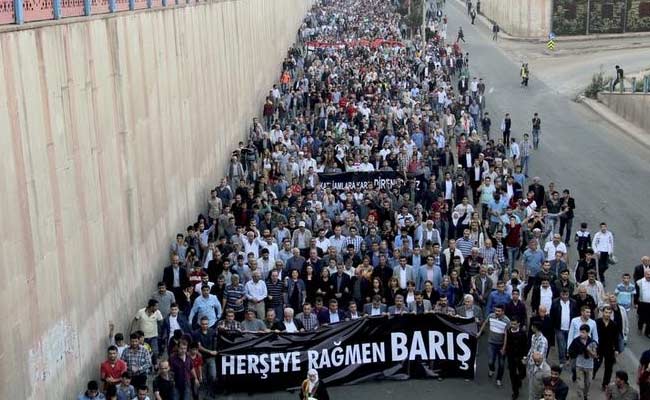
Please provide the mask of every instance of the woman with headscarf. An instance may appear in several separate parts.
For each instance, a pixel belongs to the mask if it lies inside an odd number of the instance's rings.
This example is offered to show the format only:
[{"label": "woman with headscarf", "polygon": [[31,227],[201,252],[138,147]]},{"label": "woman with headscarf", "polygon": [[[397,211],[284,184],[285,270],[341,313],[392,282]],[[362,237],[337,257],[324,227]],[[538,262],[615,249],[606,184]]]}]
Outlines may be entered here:
[{"label": "woman with headscarf", "polygon": [[301,387],[300,400],[329,400],[329,396],[326,388],[323,382],[319,380],[318,372],[314,369],[309,369],[307,377],[302,383]]}]

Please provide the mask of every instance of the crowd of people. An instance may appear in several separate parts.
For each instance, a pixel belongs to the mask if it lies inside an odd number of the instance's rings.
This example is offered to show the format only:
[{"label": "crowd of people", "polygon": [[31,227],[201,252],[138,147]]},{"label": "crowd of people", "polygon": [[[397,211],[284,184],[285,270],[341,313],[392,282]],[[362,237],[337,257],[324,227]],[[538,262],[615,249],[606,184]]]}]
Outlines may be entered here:
[{"label": "crowd of people", "polygon": [[[127,336],[110,327],[107,359],[101,366],[101,385],[92,380],[81,398],[154,399],[197,399],[207,387],[209,396],[217,386],[217,341],[220,334],[236,332],[303,332],[359,318],[431,313],[451,314],[476,320],[478,334],[487,334],[488,374],[501,387],[507,364],[514,400],[527,379],[529,399],[566,399],[570,387],[560,375],[569,371],[580,399],[587,399],[591,382],[603,365],[602,387],[609,399],[638,399],[625,370],[613,371],[617,355],[624,349],[629,329],[627,314],[638,305],[639,325],[650,336],[650,258],[645,257],[632,274],[624,274],[619,284],[605,287],[605,275],[614,255],[614,237],[603,221],[592,235],[586,222],[573,232],[575,201],[570,191],[528,176],[530,159],[540,147],[541,116],[532,114],[528,131],[514,131],[510,114],[502,116],[497,134],[486,106],[485,78],[470,73],[470,56],[457,42],[446,42],[447,16],[438,11],[432,18],[432,33],[423,48],[420,40],[404,41],[397,1],[369,0],[322,1],[309,13],[299,31],[299,42],[288,52],[279,81],[269,92],[259,118],[252,119],[247,141],[240,142],[220,183],[210,191],[205,210],[169,245],[169,261],[148,304],[136,313]],[[371,183],[334,190],[319,182],[319,174],[340,172],[395,171],[405,178],[391,187]],[[301,398],[326,398],[324,384],[319,388],[318,371],[311,371],[302,386]],[[641,391],[648,397],[650,377],[650,352],[637,373]],[[425,187],[417,187],[413,175],[425,175]],[[551,347],[557,348],[557,362],[551,365]]]}]

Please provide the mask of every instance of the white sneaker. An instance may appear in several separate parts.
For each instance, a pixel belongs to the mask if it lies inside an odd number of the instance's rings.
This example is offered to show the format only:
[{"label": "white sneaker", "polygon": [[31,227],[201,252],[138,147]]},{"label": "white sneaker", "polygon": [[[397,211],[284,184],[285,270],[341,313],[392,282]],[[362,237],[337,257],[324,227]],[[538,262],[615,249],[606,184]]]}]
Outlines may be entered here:
[{"label": "white sneaker", "polygon": [[500,380],[496,380],[496,385],[499,387],[503,386],[502,385],[502,381]]},{"label": "white sneaker", "polygon": [[488,377],[492,377],[494,374],[494,372],[493,371],[489,371],[488,373]]}]

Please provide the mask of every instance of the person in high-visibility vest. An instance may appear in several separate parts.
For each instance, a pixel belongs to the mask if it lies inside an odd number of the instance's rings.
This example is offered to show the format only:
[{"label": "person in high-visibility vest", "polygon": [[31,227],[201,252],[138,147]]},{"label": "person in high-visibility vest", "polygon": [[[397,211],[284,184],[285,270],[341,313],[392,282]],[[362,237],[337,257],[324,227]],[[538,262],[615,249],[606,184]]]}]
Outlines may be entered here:
[{"label": "person in high-visibility vest", "polygon": [[528,86],[529,72],[528,65],[527,63],[523,63],[520,71],[520,75],[522,80],[521,83],[522,86]]}]

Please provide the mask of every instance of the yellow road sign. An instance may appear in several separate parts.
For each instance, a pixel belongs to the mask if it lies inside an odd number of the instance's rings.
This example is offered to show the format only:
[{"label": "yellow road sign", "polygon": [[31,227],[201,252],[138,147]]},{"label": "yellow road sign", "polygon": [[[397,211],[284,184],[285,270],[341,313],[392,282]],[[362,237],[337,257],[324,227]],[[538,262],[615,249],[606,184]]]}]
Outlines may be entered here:
[{"label": "yellow road sign", "polygon": [[549,40],[547,43],[547,47],[549,50],[553,50],[555,46],[555,42],[553,40]]}]

